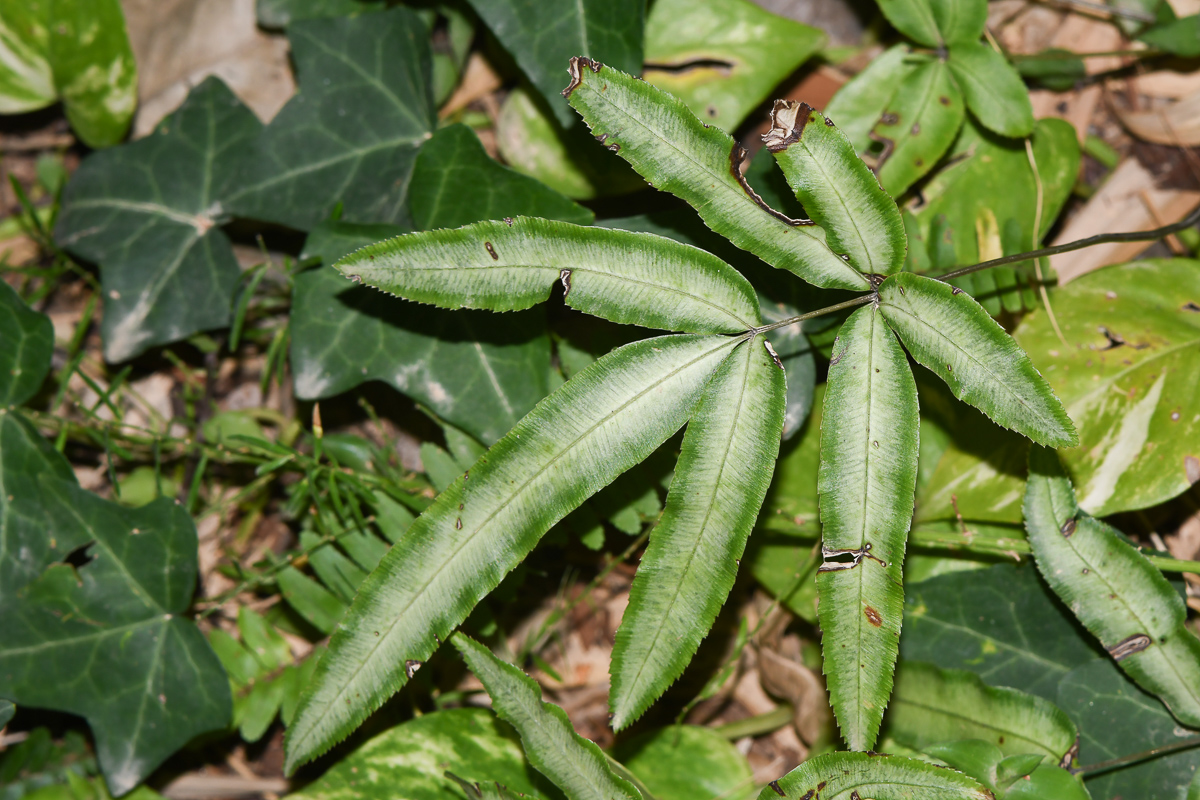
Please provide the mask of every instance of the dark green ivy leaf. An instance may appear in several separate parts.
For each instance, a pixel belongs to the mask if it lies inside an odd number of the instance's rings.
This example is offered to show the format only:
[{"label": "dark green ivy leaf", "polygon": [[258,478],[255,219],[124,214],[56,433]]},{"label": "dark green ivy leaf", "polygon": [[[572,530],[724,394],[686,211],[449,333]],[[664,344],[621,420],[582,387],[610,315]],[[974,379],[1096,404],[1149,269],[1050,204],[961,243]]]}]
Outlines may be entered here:
[{"label": "dark green ivy leaf", "polygon": [[386,5],[382,2],[370,2],[363,0],[257,0],[256,13],[258,24],[267,29],[284,29],[294,21],[301,20],[355,15],[361,13],[383,10]]},{"label": "dark green ivy leaf", "polygon": [[243,153],[237,190],[229,196],[228,210],[236,215],[307,230],[328,217],[339,203],[345,220],[356,222],[405,222],[405,199],[418,148],[430,137],[436,121],[429,80],[431,69],[427,27],[414,12],[401,7],[380,14],[296,21],[287,28],[300,85],[299,91]]},{"label": "dark green ivy leaf", "polygon": [[579,0],[570,4],[552,0],[468,0],[476,12],[547,101],[561,125],[568,128],[578,120],[560,94],[566,84],[568,60],[576,56],[586,56],[627,73],[638,74],[642,70],[645,0]]},{"label": "dark green ivy leaf", "polygon": [[218,226],[227,218],[225,202],[241,178],[235,158],[262,128],[258,121],[217,78],[209,78],[191,93],[181,108],[161,123],[154,134],[131,144],[92,154],[83,163],[66,188],[55,234],[58,243],[79,256],[100,263],[104,313],[101,328],[107,361],[125,361],[156,345],[172,342],[200,331],[225,325],[230,320],[232,295],[240,273],[228,239]]},{"label": "dark green ivy leaf", "polygon": [[0,281],[0,342],[4,342],[0,350],[0,407],[22,404],[38,391],[49,370],[54,343],[54,332],[49,318],[29,308],[15,291],[6,283]]},{"label": "dark green ivy leaf", "polygon": [[[0,412],[0,469],[7,496],[0,499],[5,533],[0,551],[3,578],[0,583],[0,694],[20,704],[84,715],[93,731],[98,759],[113,795],[130,791],[172,753],[196,735],[228,725],[231,701],[226,674],[201,633],[183,614],[190,603],[197,575],[197,540],[194,526],[182,507],[163,498],[137,510],[124,509],[76,486],[69,466],[18,414]],[[90,560],[81,567],[63,562],[68,555],[78,552]]]}]

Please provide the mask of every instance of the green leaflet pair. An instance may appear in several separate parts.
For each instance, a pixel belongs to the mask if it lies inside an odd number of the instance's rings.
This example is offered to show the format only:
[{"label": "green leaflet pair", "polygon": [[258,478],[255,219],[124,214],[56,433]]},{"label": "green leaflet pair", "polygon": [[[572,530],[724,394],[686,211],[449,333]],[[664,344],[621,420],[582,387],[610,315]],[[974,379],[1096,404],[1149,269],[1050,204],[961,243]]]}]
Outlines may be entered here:
[{"label": "green leaflet pair", "polygon": [[917,45],[897,44],[882,54],[839,91],[824,111],[841,125],[859,152],[866,152],[874,142],[880,144],[877,169],[881,185],[894,196],[900,195],[935,166],[955,140],[968,108],[984,127],[1006,137],[1027,137],[1033,132],[1034,120],[1026,89],[1017,71],[991,45],[980,42],[987,19],[987,0],[881,0],[880,8],[893,26]]},{"label": "green leaflet pair", "polygon": [[[403,236],[360,249],[335,265],[344,275],[401,297],[447,308],[523,309],[546,300],[557,285],[567,306],[610,320],[678,333],[633,342],[601,358],[544,400],[439,496],[368,576],[320,664],[288,735],[288,770],[328,749],[394,693],[556,522],[687,425],[666,507],[638,571],[613,654],[611,707],[616,730],[628,726],[682,673],[724,602],[771,477],[782,428],[785,376],[768,343],[754,290],[740,274],[712,254],[656,236],[517,217]],[[822,616],[832,699],[846,738],[858,750],[873,744],[891,686],[900,620],[900,566],[912,505],[917,442],[916,393],[896,332],[916,359],[942,376],[957,394],[1006,426],[1051,446],[1074,442],[1074,430],[1054,396],[1020,349],[969,296],[931,279],[901,272],[906,238],[897,208],[833,124],[803,104],[777,104],[768,144],[811,219],[790,219],[763,202],[741,175],[742,149],[725,133],[702,123],[678,99],[624,73],[576,57],[566,95],[596,135],[656,186],[689,202],[712,229],[771,264],[818,286],[868,291],[836,346],[825,413],[830,433],[822,438],[822,514],[827,530]]]}]

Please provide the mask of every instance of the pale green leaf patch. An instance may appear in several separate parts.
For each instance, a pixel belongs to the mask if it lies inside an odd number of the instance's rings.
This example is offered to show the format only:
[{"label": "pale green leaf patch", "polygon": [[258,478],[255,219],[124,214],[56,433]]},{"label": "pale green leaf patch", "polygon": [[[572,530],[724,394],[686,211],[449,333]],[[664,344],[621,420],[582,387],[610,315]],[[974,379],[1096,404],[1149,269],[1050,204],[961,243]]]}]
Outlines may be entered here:
[{"label": "pale green leaf patch", "polygon": [[1051,446],[1073,446],[1079,442],[1075,429],[1057,397],[1020,347],[969,295],[943,282],[903,272],[884,281],[879,290],[880,310],[915,360],[941,377],[958,398],[980,409],[997,424],[1019,432],[1035,442]]},{"label": "pale green leaf patch", "polygon": [[899,196],[921,177],[929,172],[954,141],[964,117],[962,97],[944,61],[927,58],[901,81],[870,134],[871,139],[881,142],[884,147],[878,158],[877,174],[884,189],[893,196]]},{"label": "pale green leaf patch", "polygon": [[1121,539],[1113,528],[1079,510],[1073,488],[1055,452],[1035,447],[1030,452],[1030,472],[1025,502],[1026,526],[1039,570],[1048,583],[1123,670],[1144,689],[1158,696],[1177,719],[1187,725],[1200,726],[1200,640],[1186,628],[1186,606],[1159,570],[1146,560],[1134,547]]},{"label": "pale green leaf patch", "polygon": [[784,373],[762,337],[754,337],[731,354],[716,371],[689,422],[661,521],[653,531],[630,592],[629,605],[617,634],[613,653],[610,704],[614,731],[627,727],[678,678],[709,631],[736,578],[738,564],[771,479],[782,433],[785,391]]},{"label": "pale green leaf patch", "polygon": [[589,227],[541,219],[520,217],[502,221],[488,221],[456,229],[415,233],[367,246],[340,260],[335,266],[346,275],[401,297],[446,308],[482,308],[497,311],[521,310],[547,300],[555,283],[561,284],[565,302],[576,309],[616,322],[637,324],[649,328],[704,333],[738,333],[761,324],[757,298],[748,281],[719,259],[702,250],[655,235]]},{"label": "pale green leaf patch", "polygon": [[499,716],[518,730],[530,762],[574,800],[641,800],[642,794],[634,785],[614,771],[612,764],[596,744],[576,734],[565,712],[557,706],[542,702],[539,684],[515,667],[500,660],[484,646],[458,632],[452,640],[471,669],[484,685]]},{"label": "pale green leaf patch", "polygon": [[839,752],[820,755],[806,761],[779,780],[771,782],[759,795],[758,800],[801,800],[819,797],[823,800],[936,800],[993,800],[993,795],[975,780],[962,773],[913,758],[853,752]]},{"label": "pale green leaf patch", "polygon": [[678,98],[622,72],[582,57],[571,59],[571,81],[564,93],[597,138],[627,161],[656,188],[674,194],[692,205],[711,229],[775,267],[791,271],[814,286],[867,291],[869,281],[829,247],[824,230],[809,221],[791,218],[767,205],[742,177],[741,166],[746,152],[725,132],[702,122]]},{"label": "pale green leaf patch", "polygon": [[871,306],[857,310],[843,326],[833,350],[821,429],[821,458],[818,480],[824,562],[817,574],[824,668],[832,704],[844,738],[853,750],[869,750],[873,746],[891,690],[903,611],[902,571],[906,537],[912,516],[919,445],[919,421],[916,386],[904,353],[878,308]]},{"label": "pale green leaf patch", "polygon": [[1025,137],[1032,133],[1034,125],[1033,113],[1026,87],[1015,69],[997,52],[988,45],[977,41],[952,44],[947,64],[970,110],[984,126],[1000,134],[1011,137]]},{"label": "pale green leaf patch", "polygon": [[857,152],[865,152],[871,146],[870,132],[901,84],[924,61],[912,58],[911,49],[907,44],[896,44],[870,61],[865,68],[839,89],[824,109],[825,113],[849,139]]},{"label": "pale green leaf patch", "polygon": [[791,187],[814,221],[825,230],[829,245],[834,251],[848,256],[850,263],[863,273],[885,275],[900,271],[905,261],[906,237],[898,208],[857,154],[848,138],[836,128],[831,120],[803,103],[776,101],[771,116],[772,127],[763,137],[764,143],[777,160]]},{"label": "pale green leaf patch", "polygon": [[745,339],[740,337],[677,335],[647,339],[619,348],[583,370],[539,404],[453,484],[417,519],[362,585],[346,618],[333,638],[287,734],[288,771],[323,752],[344,737],[399,688],[476,605],[525,556],[552,525],[631,467],[643,460],[684,425],[691,415],[716,367]]}]

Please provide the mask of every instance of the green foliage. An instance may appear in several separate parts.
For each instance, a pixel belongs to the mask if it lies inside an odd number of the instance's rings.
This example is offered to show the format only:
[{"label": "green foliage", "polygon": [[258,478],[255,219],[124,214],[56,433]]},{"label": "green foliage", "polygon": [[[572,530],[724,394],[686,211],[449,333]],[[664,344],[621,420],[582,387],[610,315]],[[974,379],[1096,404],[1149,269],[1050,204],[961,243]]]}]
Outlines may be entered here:
[{"label": "green foliage", "polygon": [[1200,57],[1200,14],[1194,14],[1156,25],[1138,35],[1139,40],[1166,52],[1187,58]]},{"label": "green foliage", "polygon": [[607,756],[594,743],[576,734],[562,708],[541,701],[541,687],[516,668],[500,660],[482,645],[458,632],[452,640],[490,695],[498,715],[517,730],[531,763],[573,800],[641,800],[642,795],[635,786],[615,771]]},{"label": "green foliage", "polygon": [[710,728],[690,725],[661,727],[619,742],[612,750],[612,756],[637,777],[654,798],[661,800],[739,800],[754,792],[753,773],[745,757],[728,741]]},{"label": "green foliage", "polygon": [[7,283],[0,283],[0,339],[6,343],[0,354],[0,407],[20,405],[30,399],[40,388],[49,370],[54,341],[54,330],[49,318],[30,309]]},{"label": "green foliage", "polygon": [[947,64],[940,60],[913,55],[906,58],[917,66],[898,85],[871,130],[870,139],[883,143],[877,170],[882,185],[890,194],[899,196],[935,165],[952,143],[964,119],[964,104]]},{"label": "green foliage", "polygon": [[916,386],[899,343],[877,307],[858,309],[844,325],[835,344],[824,405],[818,485],[824,562],[817,573],[824,668],[831,701],[844,738],[853,750],[871,750],[892,688],[892,673],[897,655],[903,606],[902,572],[906,536],[912,515],[918,451],[918,415]]},{"label": "green foliage", "polygon": [[855,796],[868,796],[880,800],[990,800],[990,793],[973,779],[961,773],[912,758],[862,753],[831,753],[811,758],[761,791],[759,800],[781,797],[791,800],[800,800],[808,793],[836,800],[850,800]]},{"label": "green foliage", "polygon": [[[821,48],[826,41],[822,31],[770,13],[749,0],[711,0],[702,4],[683,0],[659,0],[651,5],[645,28],[645,80],[681,99],[696,116],[729,131],[735,130],[754,108],[765,100],[772,89]],[[628,71],[637,72],[601,58],[596,59]]]},{"label": "green foliage", "polygon": [[1185,626],[1186,607],[1164,576],[1112,528],[1078,509],[1073,488],[1055,453],[1036,447],[1030,451],[1030,475],[1025,498],[1026,525],[1039,571],[1048,583],[1124,671],[1144,689],[1158,696],[1182,723],[1200,728],[1200,640]]},{"label": "green foliage", "polygon": [[654,531],[630,591],[628,610],[618,631],[612,657],[610,705],[614,730],[626,728],[681,674],[714,621],[736,578],[736,569],[770,481],[779,445],[783,419],[784,373],[758,336],[742,345],[716,369],[688,424],[663,515]]},{"label": "green foliage", "polygon": [[124,15],[118,0],[5,0],[0,5],[0,62],[6,66],[0,74],[0,114],[10,114],[37,110],[61,99],[67,118],[78,136],[90,147],[109,147],[123,139],[132,119],[137,99],[137,70],[126,33]]}]

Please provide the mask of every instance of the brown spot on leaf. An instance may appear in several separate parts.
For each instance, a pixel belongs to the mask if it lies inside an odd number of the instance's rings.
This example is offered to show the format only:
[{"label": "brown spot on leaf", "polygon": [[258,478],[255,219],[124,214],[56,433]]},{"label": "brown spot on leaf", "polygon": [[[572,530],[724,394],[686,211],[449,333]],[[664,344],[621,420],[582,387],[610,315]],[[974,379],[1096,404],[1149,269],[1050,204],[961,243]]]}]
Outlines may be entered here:
[{"label": "brown spot on leaf", "polygon": [[864,613],[871,625],[875,627],[881,627],[883,621],[881,616],[877,610],[870,606],[866,606]]},{"label": "brown spot on leaf", "polygon": [[1077,525],[1076,519],[1073,517],[1064,522],[1060,528],[1060,533],[1066,538],[1068,538],[1075,532]]},{"label": "brown spot on leaf", "polygon": [[570,81],[568,85],[562,92],[563,97],[569,98],[572,92],[580,86],[582,82],[582,67],[588,67],[594,73],[599,73],[603,65],[586,57],[580,56],[570,58],[569,67]]},{"label": "brown spot on leaf", "polygon": [[768,784],[780,797],[786,797],[786,792],[782,790],[777,781],[772,781]]},{"label": "brown spot on leaf", "polygon": [[1182,310],[1193,312],[1200,313],[1200,305],[1193,301],[1189,301],[1182,306],[1181,309]]},{"label": "brown spot on leaf", "polygon": [[485,248],[492,258],[494,260],[499,260],[498,254],[490,241],[485,241]]},{"label": "brown spot on leaf", "polygon": [[415,660],[406,660],[405,665],[405,669],[407,678],[411,679],[415,673],[423,664],[423,662]]},{"label": "brown spot on leaf", "polygon": [[1143,651],[1149,647],[1152,643],[1151,638],[1145,634],[1135,634],[1110,647],[1106,648],[1110,655],[1118,662],[1127,657]]},{"label": "brown spot on leaf", "polygon": [[939,103],[945,106],[950,106],[951,102],[948,96],[939,96]]}]

